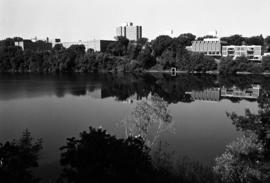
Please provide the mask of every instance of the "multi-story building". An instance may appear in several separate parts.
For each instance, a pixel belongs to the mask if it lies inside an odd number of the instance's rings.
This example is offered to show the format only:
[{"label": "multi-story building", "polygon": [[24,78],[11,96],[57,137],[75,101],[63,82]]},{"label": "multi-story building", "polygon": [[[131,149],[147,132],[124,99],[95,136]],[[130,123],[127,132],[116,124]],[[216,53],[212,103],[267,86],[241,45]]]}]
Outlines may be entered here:
[{"label": "multi-story building", "polygon": [[221,56],[221,49],[222,45],[221,41],[217,38],[208,38],[201,41],[192,41],[192,44],[190,48],[189,46],[189,51],[190,49],[193,53],[194,52],[202,53],[209,56]]},{"label": "multi-story building", "polygon": [[93,49],[95,51],[101,52],[105,52],[107,48],[107,46],[111,43],[116,41],[110,40],[92,40],[90,41],[86,41],[70,42],[64,42],[62,43],[63,47],[68,48],[72,45],[84,45],[87,52],[88,49]]},{"label": "multi-story building", "polygon": [[235,58],[243,56],[248,58],[250,60],[256,61],[260,61],[262,57],[262,46],[256,45],[245,45],[239,46],[231,45],[229,46],[222,46],[222,56],[226,57],[229,56],[230,56]]},{"label": "multi-story building", "polygon": [[125,37],[130,40],[132,41],[136,41],[141,38],[142,38],[142,26],[134,26],[133,23],[129,22],[130,23],[127,23],[123,25],[116,28],[116,37],[120,36]]}]

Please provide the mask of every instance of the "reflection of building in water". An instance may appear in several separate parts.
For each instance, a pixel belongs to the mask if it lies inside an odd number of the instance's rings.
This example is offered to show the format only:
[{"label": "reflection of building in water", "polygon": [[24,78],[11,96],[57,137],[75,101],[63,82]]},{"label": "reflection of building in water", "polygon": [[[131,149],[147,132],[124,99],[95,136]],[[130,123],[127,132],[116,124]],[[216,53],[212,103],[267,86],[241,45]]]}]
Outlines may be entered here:
[{"label": "reflection of building in water", "polygon": [[191,98],[194,100],[198,100],[215,101],[219,101],[220,99],[220,88],[216,87],[214,88],[210,88],[202,91],[198,91],[184,92],[187,94],[191,95]]},{"label": "reflection of building in water", "polygon": [[247,89],[243,89],[243,90],[238,88],[234,86],[230,88],[221,87],[221,97],[234,98],[238,98],[253,99],[257,99],[259,97],[260,93],[260,89],[261,89],[260,85],[252,85],[252,87]]},{"label": "reflection of building in water", "polygon": [[101,99],[101,89],[97,89],[93,91],[87,91],[87,96],[89,96],[94,99]]}]

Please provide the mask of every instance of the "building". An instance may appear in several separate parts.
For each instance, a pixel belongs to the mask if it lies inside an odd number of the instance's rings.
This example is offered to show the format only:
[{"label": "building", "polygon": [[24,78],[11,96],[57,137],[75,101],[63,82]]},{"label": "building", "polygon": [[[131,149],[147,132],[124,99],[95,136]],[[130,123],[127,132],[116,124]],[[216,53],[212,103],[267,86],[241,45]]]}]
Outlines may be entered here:
[{"label": "building", "polygon": [[193,52],[203,53],[204,54],[210,56],[221,56],[221,50],[222,44],[220,40],[221,39],[215,38],[208,38],[201,41],[192,41],[192,43],[191,47],[187,48]]},{"label": "building", "polygon": [[61,40],[62,39],[56,38],[49,41],[52,43],[52,47],[55,47],[55,45],[61,44]]},{"label": "building", "polygon": [[114,42],[116,41],[110,40],[93,40],[89,41],[85,41],[71,42],[64,42],[62,43],[63,47],[68,48],[72,45],[84,45],[87,52],[88,49],[93,49],[94,51],[101,52],[105,52],[109,44]]},{"label": "building", "polygon": [[184,93],[190,95],[192,100],[209,101],[219,101],[220,99],[220,88],[218,87],[215,87],[207,89],[200,91],[195,91],[195,90],[190,92],[186,92]]},{"label": "building", "polygon": [[114,42],[116,41],[108,40],[93,40],[89,41],[83,42],[84,46],[85,44],[86,50],[90,49],[94,49],[92,50],[100,52],[105,52],[109,44]]},{"label": "building", "polygon": [[137,40],[142,38],[142,26],[134,26],[133,23],[129,22],[130,23],[127,23],[123,25],[116,28],[116,37],[120,36],[125,37],[130,40],[133,41],[137,41]]},{"label": "building", "polygon": [[16,46],[20,46],[22,49],[23,50],[40,51],[47,51],[52,49],[52,43],[49,42],[47,37],[46,41],[40,40],[35,39],[37,40],[26,39],[17,41],[14,41],[14,45]]},{"label": "building", "polygon": [[242,57],[242,56],[246,57],[250,60],[256,61],[260,61],[262,57],[262,46],[256,45],[245,45],[239,46],[232,45],[228,46],[222,46],[222,56],[226,57],[229,56],[236,58],[238,57]]},{"label": "building", "polygon": [[260,95],[260,89],[261,89],[260,85],[252,85],[252,87],[250,88],[245,89],[241,89],[237,87],[233,86],[234,87],[228,88],[222,87],[221,90],[221,97],[226,98],[235,98],[252,99],[257,99]]},{"label": "building", "polygon": [[265,57],[266,56],[270,56],[270,52],[265,52],[263,56]]}]

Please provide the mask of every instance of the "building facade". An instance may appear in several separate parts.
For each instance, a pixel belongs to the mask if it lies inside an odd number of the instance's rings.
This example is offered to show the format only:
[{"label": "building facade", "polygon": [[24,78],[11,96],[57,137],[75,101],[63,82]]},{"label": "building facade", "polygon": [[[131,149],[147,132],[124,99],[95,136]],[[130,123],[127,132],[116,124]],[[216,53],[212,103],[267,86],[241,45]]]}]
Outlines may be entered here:
[{"label": "building facade", "polygon": [[133,41],[137,41],[137,40],[142,38],[142,26],[134,26],[133,23],[130,22],[116,28],[116,37],[120,36],[125,37],[130,40]]},{"label": "building facade", "polygon": [[64,42],[62,43],[63,47],[68,48],[72,45],[84,45],[85,47],[86,52],[89,49],[93,49],[94,51],[101,52],[105,52],[109,44],[114,42],[116,41],[110,40],[92,40],[90,41],[86,41],[70,42]]},{"label": "building facade", "polygon": [[192,46],[188,48],[193,52],[203,53],[204,55],[213,56],[221,56],[221,49],[222,45],[220,40],[216,38],[213,38],[209,39],[205,39],[202,41],[192,41]]},{"label": "building facade", "polygon": [[242,56],[246,57],[250,60],[256,61],[260,61],[262,57],[262,46],[257,45],[253,45],[247,46],[249,45],[245,45],[239,46],[232,45],[228,46],[223,46],[222,49],[222,56],[226,57],[229,56],[236,58],[238,57],[242,57]]}]

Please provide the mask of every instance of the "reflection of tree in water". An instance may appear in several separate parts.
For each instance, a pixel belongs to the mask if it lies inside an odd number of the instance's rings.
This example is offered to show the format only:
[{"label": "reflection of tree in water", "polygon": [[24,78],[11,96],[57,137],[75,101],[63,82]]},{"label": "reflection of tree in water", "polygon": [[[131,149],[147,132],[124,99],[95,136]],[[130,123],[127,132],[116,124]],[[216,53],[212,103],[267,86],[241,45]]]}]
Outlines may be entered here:
[{"label": "reflection of tree in water", "polygon": [[245,116],[240,116],[235,113],[229,114],[228,115],[232,120],[237,129],[243,132],[244,136],[234,141],[230,145],[226,146],[225,153],[216,159],[216,165],[214,169],[217,173],[221,175],[222,179],[226,182],[238,182],[242,183],[263,182],[270,182],[270,102],[268,97],[270,93],[270,91],[264,89],[261,95],[258,100],[259,104],[259,108],[258,114],[254,114],[247,110],[246,111]]},{"label": "reflection of tree in water", "polygon": [[31,169],[38,166],[39,153],[42,148],[42,143],[40,139],[36,141],[32,138],[30,133],[27,129],[18,141],[13,140],[12,142],[7,142],[4,144],[0,144],[0,182],[7,183],[12,182],[17,183],[21,182],[24,183],[32,183],[39,182],[39,180],[33,176]]},{"label": "reflection of tree in water", "polygon": [[[138,103],[137,104],[133,112],[127,118],[123,120],[123,124],[125,128],[125,132],[127,137],[132,136],[138,136],[142,137],[145,141],[145,142],[149,147],[153,146],[162,132],[169,130],[173,130],[173,122],[172,117],[168,109],[168,103],[163,100],[162,98],[157,95],[153,95],[150,100],[146,101],[147,100],[144,100]],[[153,134],[153,136],[151,139],[151,134]]]}]

